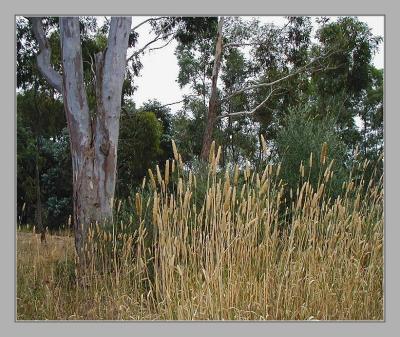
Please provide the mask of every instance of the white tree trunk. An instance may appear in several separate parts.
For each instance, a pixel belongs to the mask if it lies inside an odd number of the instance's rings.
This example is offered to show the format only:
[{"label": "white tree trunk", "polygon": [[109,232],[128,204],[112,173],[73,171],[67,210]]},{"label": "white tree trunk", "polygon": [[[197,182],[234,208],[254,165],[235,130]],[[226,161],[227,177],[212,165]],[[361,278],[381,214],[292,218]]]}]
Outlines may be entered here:
[{"label": "white tree trunk", "polygon": [[[78,17],[60,17],[61,48],[63,72],[62,80],[58,78],[58,74],[50,67],[50,49],[41,26],[41,19],[32,17],[33,31],[41,49],[37,60],[43,64],[39,68],[50,84],[63,94],[64,105],[69,132],[73,171],[73,195],[75,242],[78,256],[84,260],[84,245],[89,225],[98,222],[112,221],[112,214],[115,185],[120,112],[123,81],[125,76],[128,41],[131,25],[131,17],[113,17],[111,21],[107,47],[105,51],[96,55],[96,109],[94,118],[90,117],[84,80],[79,21]],[[53,85],[58,83],[59,79],[62,85]]]}]

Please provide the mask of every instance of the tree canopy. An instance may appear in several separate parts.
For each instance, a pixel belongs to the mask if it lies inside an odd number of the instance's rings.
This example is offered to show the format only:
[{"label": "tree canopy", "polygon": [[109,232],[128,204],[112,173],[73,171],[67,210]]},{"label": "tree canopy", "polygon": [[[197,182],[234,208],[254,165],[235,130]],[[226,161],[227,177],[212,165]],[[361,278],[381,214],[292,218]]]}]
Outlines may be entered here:
[{"label": "tree canopy", "polygon": [[[288,17],[283,25],[266,23],[258,18],[226,17],[221,30],[222,43],[221,62],[214,94],[212,83],[219,21],[219,17],[152,17],[130,29],[128,41],[128,52],[121,99],[121,120],[119,128],[119,150],[117,170],[117,198],[126,198],[138,186],[147,173],[147,169],[156,165],[163,168],[167,159],[173,158],[172,139],[178,144],[183,158],[188,164],[195,163],[202,150],[202,138],[208,124],[210,98],[214,95],[217,103],[213,138],[222,148],[222,166],[237,162],[242,166],[249,162],[256,167],[266,162],[274,163],[285,162],[288,171],[283,175],[291,188],[298,177],[298,167],[307,160],[311,151],[316,157],[323,143],[327,143],[332,158],[345,165],[339,169],[346,169],[347,162],[357,147],[364,159],[376,160],[383,152],[383,69],[376,69],[371,61],[383,39],[372,34],[370,27],[356,17],[340,17],[336,20],[326,17],[314,18]],[[21,17],[16,18],[17,46],[17,193],[18,215],[21,222],[35,222],[38,187],[42,198],[45,226],[57,227],[65,223],[72,212],[72,167],[70,155],[70,137],[66,129],[67,123],[63,106],[64,98],[41,76],[36,61],[39,45],[34,36],[31,21]],[[175,54],[179,69],[176,80],[180,87],[188,90],[191,94],[184,97],[183,108],[173,114],[167,102],[160,102],[157,96],[138,107],[135,98],[135,78],[139,76],[145,51],[158,41],[168,44],[173,38],[176,42]],[[93,17],[79,17],[79,27],[81,40],[83,79],[91,118],[95,118],[98,107],[96,99],[96,55],[107,47],[107,38],[110,31],[110,20]],[[60,29],[58,18],[49,17],[42,20],[44,33],[51,48],[51,65],[55,71],[62,72]],[[136,28],[145,24],[155,37],[141,48],[137,48],[138,36]],[[267,156],[263,155],[260,140],[261,134],[266,139],[269,150]],[[35,162],[41,178],[35,181]]]}]

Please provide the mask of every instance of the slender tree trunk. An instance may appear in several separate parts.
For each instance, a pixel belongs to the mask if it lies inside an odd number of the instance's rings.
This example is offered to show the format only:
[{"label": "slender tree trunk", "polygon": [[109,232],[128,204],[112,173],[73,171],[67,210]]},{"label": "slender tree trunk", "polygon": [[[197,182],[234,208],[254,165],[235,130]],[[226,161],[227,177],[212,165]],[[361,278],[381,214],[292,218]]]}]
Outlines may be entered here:
[{"label": "slender tree trunk", "polygon": [[216,46],[214,63],[212,75],[212,84],[206,125],[204,133],[201,153],[201,157],[204,161],[208,161],[209,152],[211,147],[214,127],[215,127],[216,118],[217,102],[217,85],[218,75],[221,63],[222,51],[222,29],[224,21],[224,17],[221,17],[219,21]]},{"label": "slender tree trunk", "polygon": [[36,140],[36,145],[35,168],[35,175],[36,197],[36,224],[38,229],[41,236],[41,241],[42,243],[46,241],[45,233],[45,229],[43,225],[42,212],[41,194],[40,179],[39,160],[40,156],[40,130],[39,130],[41,123],[41,112],[38,104],[37,97],[37,93],[38,89],[36,86],[34,97],[34,106],[36,111],[37,117],[37,123],[34,129]]},{"label": "slender tree trunk", "polygon": [[[235,151],[233,135],[233,126],[232,117],[229,115],[228,120],[228,128],[230,131],[229,139],[231,150],[231,154],[232,156],[231,161],[233,162],[237,162],[236,158],[235,157]],[[229,114],[233,111],[232,110],[232,107],[230,103],[229,104],[228,110]]]},{"label": "slender tree trunk", "polygon": [[366,158],[367,152],[367,136],[366,138],[367,130],[367,123],[366,118],[367,120],[366,113],[364,110],[363,117],[363,142],[364,146],[363,147],[364,155]]},{"label": "slender tree trunk", "polygon": [[36,221],[37,227],[41,236],[41,242],[45,242],[45,230],[43,225],[42,214],[41,193],[40,182],[39,161],[39,137],[37,137],[36,140],[36,148],[35,169],[35,174],[36,196]]}]

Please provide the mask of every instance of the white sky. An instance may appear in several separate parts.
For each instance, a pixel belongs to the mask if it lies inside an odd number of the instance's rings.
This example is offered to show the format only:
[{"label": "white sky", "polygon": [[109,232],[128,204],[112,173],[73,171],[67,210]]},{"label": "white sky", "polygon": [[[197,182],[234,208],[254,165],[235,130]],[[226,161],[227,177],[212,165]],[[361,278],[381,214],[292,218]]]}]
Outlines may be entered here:
[{"label": "white sky", "polygon": [[[176,80],[178,75],[179,68],[174,53],[176,46],[176,42],[172,41],[169,45],[162,49],[147,52],[140,58],[143,66],[139,76],[134,79],[135,84],[138,88],[133,95],[133,99],[139,108],[144,102],[150,99],[156,99],[163,104],[171,103],[182,99],[182,95],[190,93],[186,89],[181,90]],[[374,35],[384,36],[384,16],[358,16],[359,20],[367,23]],[[151,39],[148,32],[149,27],[146,23],[138,29],[139,37],[138,46],[139,48]],[[375,67],[380,68],[384,68],[384,45],[382,42],[378,51],[373,60]],[[271,22],[279,26],[285,22],[284,17],[278,17],[271,16],[264,17],[259,21],[267,22]],[[132,25],[134,26],[148,18],[135,16]],[[182,104],[171,105],[172,112],[179,110]],[[164,44],[161,41],[159,45]],[[152,45],[157,47],[157,44]]]}]

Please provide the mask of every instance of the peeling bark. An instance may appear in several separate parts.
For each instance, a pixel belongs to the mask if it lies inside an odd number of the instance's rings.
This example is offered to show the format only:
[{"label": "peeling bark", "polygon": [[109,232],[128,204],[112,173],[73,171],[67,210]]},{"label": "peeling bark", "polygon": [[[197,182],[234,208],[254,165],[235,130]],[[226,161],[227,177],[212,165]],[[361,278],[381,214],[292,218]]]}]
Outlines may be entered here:
[{"label": "peeling bark", "polygon": [[[101,223],[112,221],[116,173],[118,139],[122,89],[126,66],[126,57],[129,33],[131,29],[131,17],[113,17],[111,21],[107,47],[105,51],[96,55],[96,111],[94,119],[90,116],[83,74],[83,65],[80,36],[79,19],[75,17],[60,17],[61,48],[63,72],[63,76],[56,73],[50,64],[50,49],[42,28],[40,18],[32,18],[35,36],[39,43],[40,51],[38,58],[38,64],[41,54],[44,65],[38,67],[50,84],[63,94],[64,106],[70,137],[70,143],[73,171],[73,213],[76,249],[81,263],[85,263],[84,248],[88,227],[95,222]],[[57,82],[60,75],[60,83]]]}]

